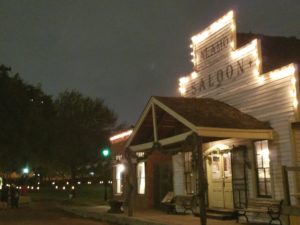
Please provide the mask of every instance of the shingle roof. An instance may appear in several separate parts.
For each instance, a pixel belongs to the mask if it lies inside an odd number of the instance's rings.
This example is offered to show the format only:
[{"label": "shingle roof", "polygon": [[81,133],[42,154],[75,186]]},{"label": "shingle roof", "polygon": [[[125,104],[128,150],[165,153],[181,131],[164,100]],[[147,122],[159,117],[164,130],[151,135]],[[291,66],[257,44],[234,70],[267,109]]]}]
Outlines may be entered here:
[{"label": "shingle roof", "polygon": [[223,102],[209,98],[197,98],[175,97],[168,97],[154,96],[155,100],[156,99],[180,115],[193,124],[198,127],[212,127],[225,128],[248,129],[271,129],[270,125],[266,122],[262,122],[251,116],[242,112],[235,108]]}]

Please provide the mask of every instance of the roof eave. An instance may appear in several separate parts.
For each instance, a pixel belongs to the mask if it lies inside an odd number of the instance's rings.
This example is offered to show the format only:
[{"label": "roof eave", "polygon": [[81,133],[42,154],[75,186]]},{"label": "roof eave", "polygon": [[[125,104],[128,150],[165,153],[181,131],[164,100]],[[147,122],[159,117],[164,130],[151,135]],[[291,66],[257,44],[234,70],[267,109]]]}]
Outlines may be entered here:
[{"label": "roof eave", "polygon": [[208,127],[197,127],[197,133],[199,136],[206,137],[230,138],[235,138],[256,139],[260,139],[273,140],[274,136],[274,133],[272,129],[244,129],[228,128]]}]

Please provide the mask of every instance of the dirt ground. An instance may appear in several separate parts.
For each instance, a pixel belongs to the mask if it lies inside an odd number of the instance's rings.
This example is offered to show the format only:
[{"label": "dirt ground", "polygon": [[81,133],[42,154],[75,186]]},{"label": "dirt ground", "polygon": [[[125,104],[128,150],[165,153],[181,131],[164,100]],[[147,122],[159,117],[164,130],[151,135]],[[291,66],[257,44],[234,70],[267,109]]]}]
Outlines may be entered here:
[{"label": "dirt ground", "polygon": [[56,204],[51,202],[35,202],[30,204],[30,206],[25,207],[25,206],[15,209],[0,209],[0,225],[60,225],[110,225],[99,221],[88,220],[90,219],[84,219],[67,214],[58,208]]}]

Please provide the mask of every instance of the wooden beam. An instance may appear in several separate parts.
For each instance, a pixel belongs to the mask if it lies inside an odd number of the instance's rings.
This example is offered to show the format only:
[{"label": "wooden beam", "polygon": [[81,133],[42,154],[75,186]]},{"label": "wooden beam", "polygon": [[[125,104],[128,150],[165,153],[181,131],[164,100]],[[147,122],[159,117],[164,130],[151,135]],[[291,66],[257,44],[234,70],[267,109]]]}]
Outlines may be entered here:
[{"label": "wooden beam", "polygon": [[[188,136],[192,134],[192,131],[188,131],[190,132],[187,132],[177,135],[171,137],[158,140],[158,142],[162,145],[160,146],[164,146],[180,142],[184,141],[186,138]],[[145,150],[150,149],[153,147],[154,142],[147,142],[149,143],[145,143],[138,145],[129,146],[129,147],[131,151],[141,151]]]},{"label": "wooden beam", "polygon": [[157,130],[157,122],[156,117],[155,106],[152,102],[152,114],[153,128],[154,142],[157,142],[158,141]]},{"label": "wooden beam", "polygon": [[183,117],[179,114],[168,107],[156,99],[154,97],[153,101],[154,103],[169,114],[177,120],[181,122],[183,124],[189,128],[193,131],[196,131],[196,126]]},{"label": "wooden beam", "polygon": [[256,139],[263,139],[272,140],[273,138],[273,130],[261,129],[237,129],[229,128],[201,127],[197,127],[197,132],[199,136],[206,137],[210,137],[231,138],[235,138]]},{"label": "wooden beam", "polygon": [[152,96],[145,108],[143,112],[137,122],[135,126],[131,135],[127,141],[125,145],[125,149],[126,148],[130,145],[132,141],[139,129],[147,115],[150,110],[150,109],[152,105],[153,98]]},{"label": "wooden beam", "polygon": [[193,154],[194,158],[193,159],[196,163],[196,168],[198,172],[198,177],[197,175],[198,180],[197,184],[198,188],[198,192],[197,194],[199,203],[200,223],[202,225],[206,225],[207,223],[206,209],[205,198],[206,193],[207,185],[206,177],[204,171],[204,163],[203,156],[202,141],[202,137],[198,136],[196,132],[191,135],[192,141]]}]

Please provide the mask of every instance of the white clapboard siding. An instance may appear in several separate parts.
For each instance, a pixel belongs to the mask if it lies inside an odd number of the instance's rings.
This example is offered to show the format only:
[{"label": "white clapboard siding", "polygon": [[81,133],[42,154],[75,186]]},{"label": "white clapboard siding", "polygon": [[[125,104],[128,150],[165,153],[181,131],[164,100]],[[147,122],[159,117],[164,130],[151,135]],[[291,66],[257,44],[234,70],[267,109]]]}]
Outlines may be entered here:
[{"label": "white clapboard siding", "polygon": [[[272,80],[266,76],[266,80],[262,83],[259,83],[257,79],[253,74],[252,67],[247,66],[244,64],[244,73],[240,75],[233,75],[232,79],[224,80],[220,87],[214,87],[199,91],[195,91],[195,87],[199,86],[200,78],[208,85],[208,74],[214,73],[219,69],[226,68],[226,65],[232,65],[235,71],[237,71],[237,63],[229,56],[218,63],[199,72],[199,77],[185,86],[187,91],[185,96],[190,97],[208,97],[217,99],[235,107],[243,112],[253,116],[262,121],[268,121],[276,133],[270,155],[271,161],[273,180],[273,188],[275,197],[280,198],[283,196],[281,171],[281,165],[292,165],[293,159],[291,140],[290,123],[295,120],[295,113],[291,96],[290,97],[291,83],[291,76],[287,76],[283,78]],[[244,56],[243,61],[244,63],[250,60],[253,55],[249,54]],[[292,192],[293,187],[291,187]]]},{"label": "white clapboard siding", "polygon": [[173,170],[173,176],[174,190],[174,194],[177,195],[181,195],[185,194],[184,174],[184,167],[183,158],[181,153],[179,153],[177,154],[172,156]]},{"label": "white clapboard siding", "polygon": [[[272,186],[275,198],[283,198],[281,167],[283,165],[292,166],[294,162],[293,146],[291,142],[292,138],[291,123],[295,121],[295,110],[293,104],[293,100],[290,94],[292,74],[276,79],[271,79],[269,74],[259,75],[266,80],[258,79],[255,71],[261,71],[261,66],[262,62],[260,41],[247,44],[236,51],[231,49],[231,45],[225,44],[221,40],[231,41],[236,47],[236,31],[232,28],[235,23],[234,19],[229,21],[198,43],[193,42],[193,49],[195,64],[197,75],[190,76],[180,81],[180,85],[183,96],[190,97],[204,97],[213,98],[224,102],[262,121],[268,121],[274,130],[274,139],[270,143],[270,154],[271,164]],[[252,173],[248,171],[250,192],[250,196],[255,193],[254,187],[255,179],[255,175],[252,169]],[[296,146],[297,150],[297,163],[300,164],[300,133],[295,133]],[[295,181],[293,178],[291,185],[291,192],[295,189]],[[206,50],[209,49],[210,53],[209,57],[205,57]],[[247,52],[243,50],[251,49]],[[178,183],[178,187],[183,184]],[[254,157],[248,154],[248,157]],[[243,52],[243,55],[238,53]]]}]

